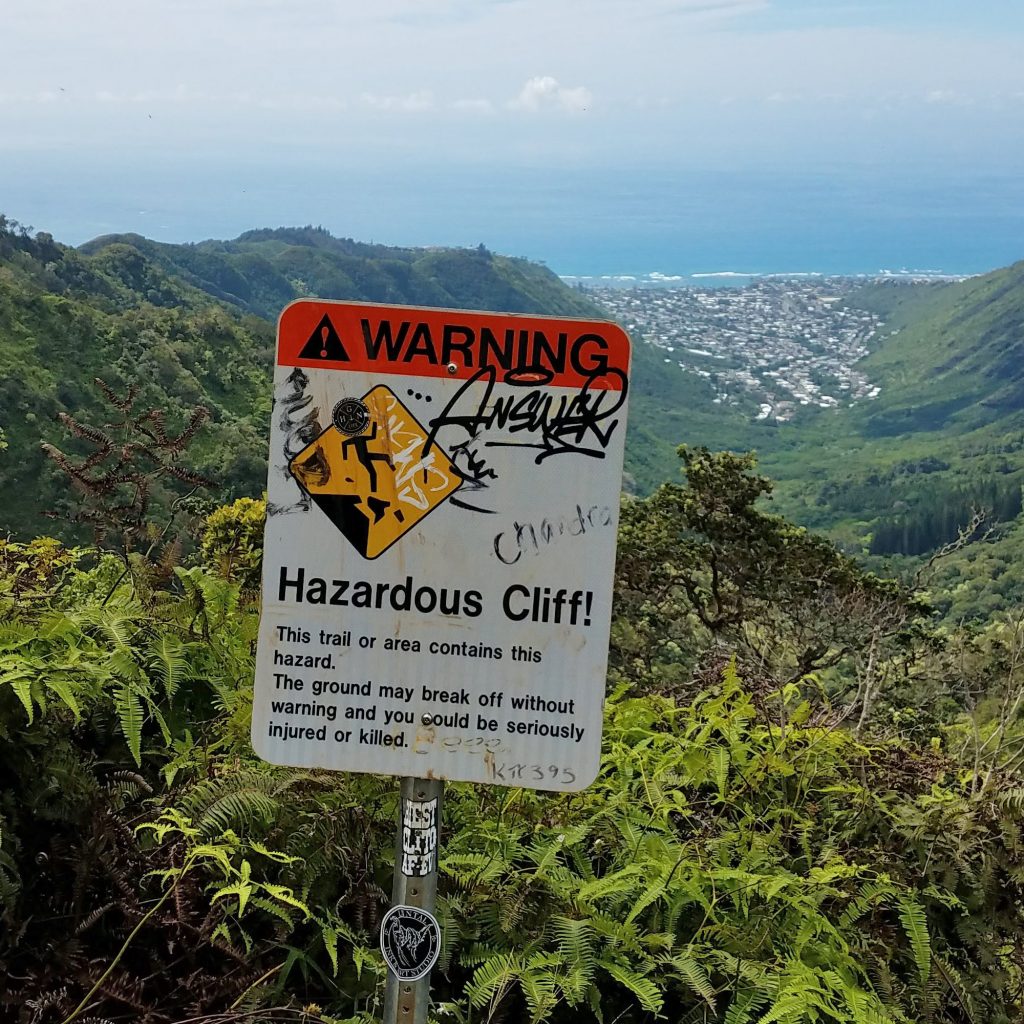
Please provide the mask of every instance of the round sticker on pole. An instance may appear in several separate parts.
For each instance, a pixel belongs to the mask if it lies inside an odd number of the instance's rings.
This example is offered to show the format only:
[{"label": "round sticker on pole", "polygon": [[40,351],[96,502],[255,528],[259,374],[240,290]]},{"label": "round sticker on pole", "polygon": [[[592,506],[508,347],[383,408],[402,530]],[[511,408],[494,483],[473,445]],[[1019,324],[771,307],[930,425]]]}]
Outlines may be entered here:
[{"label": "round sticker on pole", "polygon": [[388,967],[396,977],[403,981],[417,981],[428,974],[438,959],[440,948],[440,927],[433,915],[419,908],[401,905],[389,909],[382,922],[380,936],[380,947]]}]

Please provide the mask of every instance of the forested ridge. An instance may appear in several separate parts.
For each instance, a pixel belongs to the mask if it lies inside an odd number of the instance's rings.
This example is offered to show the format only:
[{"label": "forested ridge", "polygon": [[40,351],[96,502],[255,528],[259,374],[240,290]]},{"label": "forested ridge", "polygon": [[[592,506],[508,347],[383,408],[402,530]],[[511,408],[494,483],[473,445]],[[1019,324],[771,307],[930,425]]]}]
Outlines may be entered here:
[{"label": "forested ridge", "polygon": [[[10,447],[0,463],[0,487],[7,496],[0,511],[0,529],[28,539],[36,534],[54,511],[60,517],[52,528],[67,531],[65,483],[39,448],[60,438],[59,415],[102,412],[95,377],[120,390],[137,383],[141,402],[161,411],[171,427],[184,422],[191,408],[202,403],[210,418],[194,453],[195,467],[214,481],[219,499],[260,495],[266,481],[266,443],[271,399],[270,376],[274,347],[274,321],[285,304],[300,296],[596,317],[601,312],[540,265],[494,254],[485,249],[408,249],[362,245],[313,227],[248,232],[234,242],[164,245],[135,236],[111,236],[75,249],[0,217],[0,360],[8,371],[0,385],[0,424]],[[653,361],[643,355],[648,374]]]},{"label": "forested ridge", "polygon": [[872,352],[860,365],[882,388],[877,399],[846,409],[810,416],[802,424],[748,443],[763,450],[763,465],[778,482],[780,507],[803,524],[826,532],[848,552],[872,556],[869,563],[879,571],[912,575],[931,555],[973,527],[974,543],[944,559],[937,577],[942,586],[933,598],[950,621],[972,618],[982,622],[995,612],[1010,612],[1024,601],[1019,490],[1024,482],[1024,379],[1019,351],[1024,331],[1024,262],[962,282],[904,284],[891,282],[869,284],[853,293],[850,303],[880,315],[885,323]]},{"label": "forested ridge", "polygon": [[[949,574],[1015,536],[1014,463],[991,484],[995,534],[949,471],[960,459],[953,442],[940,454],[911,452],[874,470],[915,484],[932,476],[973,516],[966,525],[935,524],[934,546],[893,578],[871,572],[828,539],[770,511],[773,486],[752,455],[682,446],[673,480],[622,500],[601,774],[579,795],[450,784],[443,817],[439,914],[443,930],[432,1020],[481,1021],[850,1022],[1017,1022],[1024,1011],[1024,605],[1008,590],[985,615],[941,617],[959,599]],[[0,243],[0,350],[21,372],[3,383],[5,513],[22,534],[0,542],[0,1020],[38,1024],[263,1020],[360,1021],[379,1019],[385,969],[375,937],[390,891],[397,796],[396,780],[274,767],[253,756],[249,736],[264,513],[252,475],[262,473],[272,329],[254,293],[240,294],[213,242],[184,271],[156,244],[122,237],[74,250],[6,223]],[[657,358],[638,348],[639,478],[652,479],[686,413],[669,406]],[[587,301],[527,263],[520,303],[585,316]],[[312,263],[357,244],[292,229],[243,235],[236,245],[313,249]],[[482,287],[506,287],[502,258],[476,249],[446,253]],[[835,487],[853,486],[857,461],[836,473]]]}]

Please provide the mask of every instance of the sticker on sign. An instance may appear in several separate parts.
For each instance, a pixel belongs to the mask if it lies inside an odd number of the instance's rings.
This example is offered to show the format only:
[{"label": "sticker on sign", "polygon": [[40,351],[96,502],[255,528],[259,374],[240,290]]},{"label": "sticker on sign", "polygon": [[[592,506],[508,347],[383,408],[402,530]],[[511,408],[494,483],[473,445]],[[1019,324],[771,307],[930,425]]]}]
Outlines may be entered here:
[{"label": "sticker on sign", "polygon": [[263,585],[252,738],[257,753],[273,763],[567,791],[587,787],[598,770],[630,365],[630,341],[620,327],[607,322],[302,300],[286,308],[279,322],[271,437]]}]

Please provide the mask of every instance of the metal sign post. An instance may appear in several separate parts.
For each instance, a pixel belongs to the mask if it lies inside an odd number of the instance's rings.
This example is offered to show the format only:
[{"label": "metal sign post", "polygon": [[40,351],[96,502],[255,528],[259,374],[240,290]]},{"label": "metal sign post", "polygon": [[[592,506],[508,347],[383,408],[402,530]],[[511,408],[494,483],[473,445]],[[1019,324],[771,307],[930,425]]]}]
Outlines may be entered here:
[{"label": "metal sign post", "polygon": [[440,947],[440,930],[435,917],[440,823],[443,783],[435,779],[404,778],[402,782],[392,899],[392,907],[381,926],[381,948],[389,967],[384,1004],[383,1024],[426,1024],[429,999],[430,971],[437,959]]}]

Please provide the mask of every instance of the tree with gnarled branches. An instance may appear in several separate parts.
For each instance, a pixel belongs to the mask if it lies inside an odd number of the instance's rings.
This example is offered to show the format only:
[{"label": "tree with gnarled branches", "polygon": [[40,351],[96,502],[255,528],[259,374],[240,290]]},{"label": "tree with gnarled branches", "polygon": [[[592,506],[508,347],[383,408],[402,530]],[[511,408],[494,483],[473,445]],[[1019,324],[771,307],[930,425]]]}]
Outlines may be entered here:
[{"label": "tree with gnarled branches", "polygon": [[[89,455],[76,457],[47,442],[42,445],[43,452],[68,476],[81,504],[70,516],[73,522],[91,524],[97,546],[116,551],[126,565],[118,584],[132,571],[132,555],[140,556],[147,563],[170,532],[185,499],[201,487],[212,486],[212,481],[182,464],[182,459],[210,412],[200,405],[190,410],[185,426],[179,432],[169,431],[162,409],[136,410],[139,387],[133,383],[122,398],[103,379],[94,378],[113,414],[99,427],[86,424],[63,412],[57,416],[72,436],[94,447]],[[170,515],[162,528],[154,523],[149,512],[155,493],[168,489],[179,492],[170,505]],[[171,548],[178,544],[176,537],[165,548],[164,556],[172,556]],[[180,494],[181,484],[190,489]]]}]

